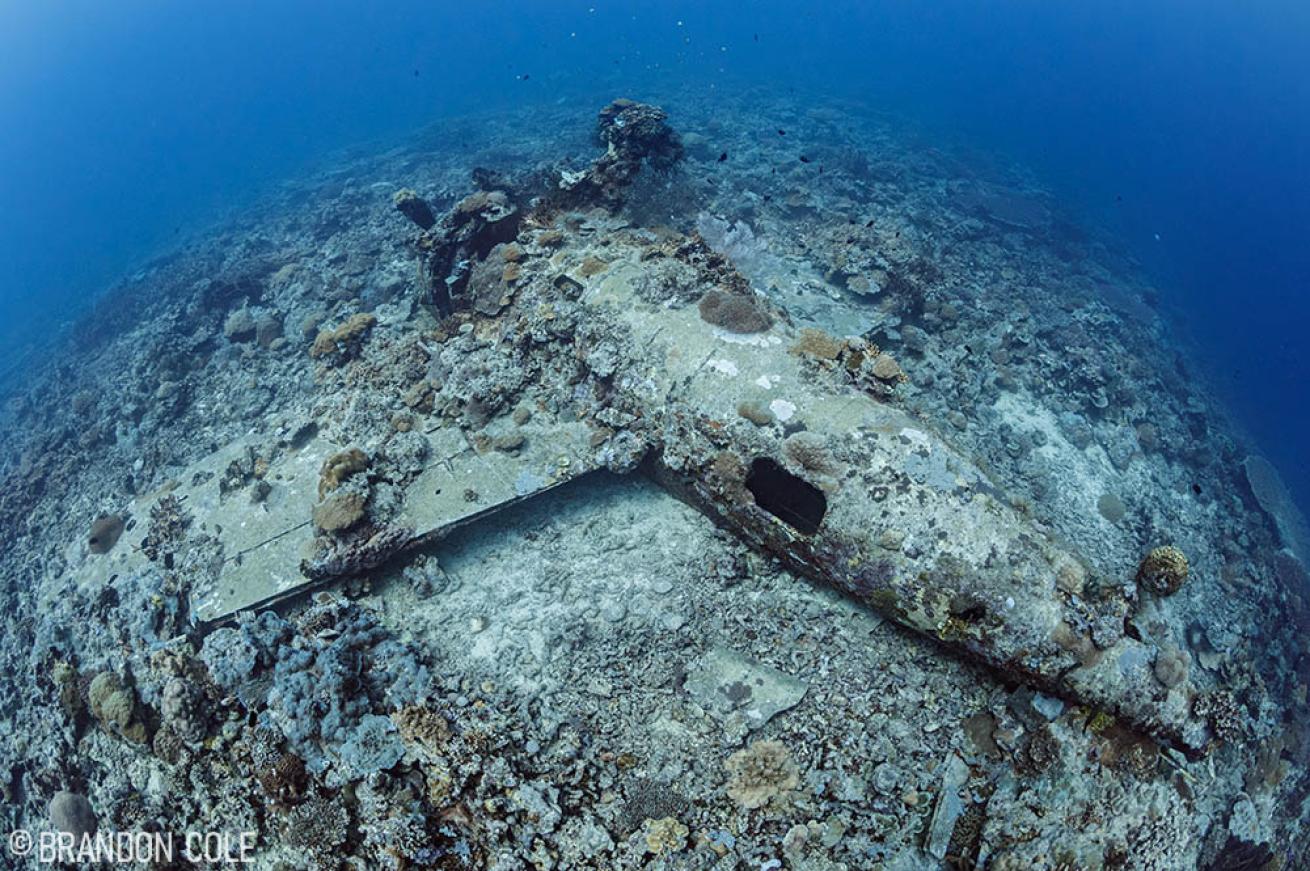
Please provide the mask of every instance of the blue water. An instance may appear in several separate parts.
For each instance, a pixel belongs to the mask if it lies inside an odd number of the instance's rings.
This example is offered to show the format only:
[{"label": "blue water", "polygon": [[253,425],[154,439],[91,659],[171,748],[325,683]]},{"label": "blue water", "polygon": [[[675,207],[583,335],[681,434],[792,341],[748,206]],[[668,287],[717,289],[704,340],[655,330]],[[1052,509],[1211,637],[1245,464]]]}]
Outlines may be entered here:
[{"label": "blue water", "polygon": [[349,144],[385,141],[446,114],[551,101],[568,94],[603,90],[657,98],[661,86],[742,87],[859,97],[934,137],[1023,163],[1089,222],[1113,229],[1151,272],[1202,376],[1209,378],[1301,496],[1310,504],[1310,413],[1304,406],[1310,375],[1304,344],[1310,313],[1310,5],[1296,2],[1222,3],[1205,0],[1074,3],[1003,0],[995,2],[561,2],[161,2],[0,3],[0,338],[10,355],[76,316],[115,279],[304,167]]}]

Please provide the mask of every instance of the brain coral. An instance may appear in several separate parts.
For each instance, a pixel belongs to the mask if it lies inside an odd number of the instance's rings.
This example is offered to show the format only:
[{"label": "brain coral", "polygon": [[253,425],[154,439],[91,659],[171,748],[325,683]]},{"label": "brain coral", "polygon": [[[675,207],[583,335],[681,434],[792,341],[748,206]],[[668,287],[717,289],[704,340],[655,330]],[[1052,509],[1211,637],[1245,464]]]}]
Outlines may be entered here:
[{"label": "brain coral", "polygon": [[1186,580],[1189,571],[1188,560],[1181,550],[1173,546],[1161,546],[1149,552],[1140,565],[1137,575],[1138,582],[1157,595],[1168,596],[1178,591]]}]

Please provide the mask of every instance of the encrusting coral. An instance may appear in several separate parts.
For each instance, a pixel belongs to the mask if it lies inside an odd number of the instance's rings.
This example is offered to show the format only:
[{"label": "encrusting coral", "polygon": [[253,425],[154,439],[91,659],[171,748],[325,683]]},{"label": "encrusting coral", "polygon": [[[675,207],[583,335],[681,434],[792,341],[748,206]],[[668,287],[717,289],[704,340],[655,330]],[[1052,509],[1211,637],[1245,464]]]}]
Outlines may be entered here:
[{"label": "encrusting coral", "polygon": [[846,348],[846,342],[830,335],[822,330],[813,328],[806,328],[801,330],[799,337],[790,349],[791,354],[827,361],[836,361]]},{"label": "encrusting coral", "polygon": [[370,459],[361,449],[352,447],[332,455],[324,462],[320,474],[318,493],[321,499],[336,488],[353,475],[368,468]]},{"label": "encrusting coral", "polygon": [[704,294],[698,304],[698,310],[702,319],[711,324],[733,333],[746,334],[762,332],[770,328],[773,323],[773,319],[762,301],[745,293],[732,293],[712,288]]},{"label": "encrusting coral", "polygon": [[376,323],[376,316],[370,313],[356,313],[335,329],[319,331],[309,353],[312,358],[338,362],[353,356],[358,353],[364,339]]},{"label": "encrusting coral", "polygon": [[676,852],[684,847],[689,833],[688,827],[671,816],[656,820],[647,820],[645,826],[645,840],[648,853],[659,854]]},{"label": "encrusting coral", "polygon": [[[632,280],[639,300],[735,361],[768,342],[799,381],[741,377],[701,426],[704,479],[733,504],[757,504],[746,485],[756,458],[774,458],[792,478],[881,496],[898,482],[857,459],[862,438],[964,499],[1012,499],[1089,559],[1044,565],[1030,577],[1050,597],[1051,646],[1070,667],[1106,661],[1164,711],[1196,712],[1217,736],[1266,741],[1245,787],[1260,808],[1259,831],[1297,868],[1295,797],[1303,793],[1305,679],[1292,596],[1305,575],[1241,485],[1234,452],[1201,395],[1152,378],[1159,335],[1146,315],[1146,343],[1108,308],[1121,274],[1062,240],[1106,290],[1085,301],[1035,236],[1017,247],[933,203],[948,188],[899,160],[890,136],[858,179],[842,169],[843,134],[803,106],[783,137],[741,115],[688,141],[691,169],[630,188],[631,214],[604,211],[632,163],[596,177],[591,201],[537,210],[519,178],[493,179],[419,241],[419,281],[451,290],[453,311],[439,321],[412,306],[414,260],[393,235],[426,224],[414,192],[390,200],[398,176],[448,206],[468,175],[462,157],[427,171],[432,146],[294,192],[283,234],[269,224],[154,268],[132,293],[166,302],[176,321],[143,320],[114,353],[74,359],[77,420],[23,413],[32,434],[0,492],[15,537],[5,579],[15,596],[40,592],[35,634],[15,608],[7,668],[22,681],[30,648],[43,699],[15,713],[11,742],[0,741],[6,810],[31,829],[57,790],[90,795],[104,829],[258,829],[263,861],[370,867],[657,867],[714,862],[860,868],[919,854],[936,807],[964,803],[943,862],[1094,867],[1131,861],[1149,867],[1212,867],[1232,794],[1243,785],[1238,746],[1198,761],[1135,738],[1133,719],[1070,702],[1047,726],[1008,687],[862,615],[819,621],[802,585],[739,541],[679,519],[683,507],[642,489],[613,503],[626,524],[569,524],[552,502],[521,515],[527,535],[471,572],[403,561],[340,587],[349,596],[372,581],[380,622],[291,599],[261,621],[193,631],[185,602],[201,602],[212,564],[241,558],[240,543],[210,522],[188,469],[200,454],[255,429],[275,490],[254,517],[289,506],[300,529],[314,516],[324,548],[307,564],[314,578],[367,570],[409,544],[403,489],[445,449],[440,426],[482,448],[553,460],[550,429],[561,416],[605,456],[658,457],[659,435],[625,400],[624,341],[581,315],[596,292]],[[770,725],[785,740],[729,747],[645,724],[683,723],[682,652],[737,622],[743,651],[809,685],[809,700]],[[805,392],[832,383],[887,399],[986,461],[993,476],[965,483],[889,429],[818,434]],[[886,611],[916,606],[908,593],[939,547],[912,512],[871,514],[864,562],[850,572],[851,589]],[[1192,584],[1162,607],[1135,599],[1131,582],[1146,529],[1165,530],[1220,584]],[[706,288],[785,321],[773,334],[732,337],[696,317]],[[692,194],[726,218],[739,244],[712,247],[648,218],[683,226]],[[940,777],[955,721],[978,715],[968,782],[957,787]],[[250,456],[203,485],[240,514],[261,480]],[[1153,797],[1178,792],[1182,834],[1127,839]],[[85,557],[92,517],[131,509],[133,531],[106,557]],[[615,578],[673,582],[661,597],[568,574],[565,596],[555,574],[593,556]],[[200,676],[144,667],[145,650],[204,644]],[[967,640],[985,625],[942,598],[931,616],[941,635]],[[468,153],[513,155],[513,138],[488,121],[492,150],[472,131]],[[351,448],[324,466],[322,499],[311,499],[323,441]],[[832,138],[813,165],[794,165],[796,142]],[[672,691],[631,694],[628,680],[668,674]],[[922,279],[907,264],[929,248],[943,275]],[[310,482],[278,473],[278,456],[309,464]],[[488,506],[496,496],[480,485],[451,491]],[[525,145],[527,179],[552,164]],[[757,158],[751,150],[779,173],[733,176]],[[620,116],[658,135],[653,112]],[[457,294],[463,260],[474,262],[465,299]],[[544,628],[545,659],[522,641]],[[1004,590],[983,609],[1006,619]],[[436,679],[415,677],[430,649]],[[154,743],[122,739],[138,723]],[[647,551],[644,539],[686,544]],[[788,275],[807,297],[792,304]],[[87,684],[99,678],[93,719]],[[522,556],[548,568],[524,574]],[[38,559],[54,543],[64,559]]]},{"label": "encrusting coral", "polygon": [[341,532],[353,526],[364,517],[367,498],[365,494],[353,491],[331,493],[313,509],[313,520],[316,528],[325,532]]},{"label": "encrusting coral", "polygon": [[1154,673],[1156,677],[1165,687],[1174,688],[1184,683],[1188,677],[1190,662],[1190,656],[1173,644],[1162,647],[1156,658],[1154,665]]}]

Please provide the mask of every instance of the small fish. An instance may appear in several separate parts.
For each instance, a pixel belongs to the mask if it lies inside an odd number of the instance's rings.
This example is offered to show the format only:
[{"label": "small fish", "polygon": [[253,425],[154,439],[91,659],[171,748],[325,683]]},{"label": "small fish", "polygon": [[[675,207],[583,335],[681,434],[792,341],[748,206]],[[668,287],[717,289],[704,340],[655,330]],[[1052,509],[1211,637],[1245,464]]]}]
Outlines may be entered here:
[{"label": "small fish", "polygon": [[799,158],[800,162],[807,164],[811,162],[809,157],[805,155],[801,155]]},{"label": "small fish", "polygon": [[416,67],[413,71],[413,77],[417,78],[420,77],[420,70]]},{"label": "small fish", "polygon": [[785,136],[787,132],[783,129],[779,128],[776,133],[780,136]]},{"label": "small fish", "polygon": [[724,151],[720,155],[717,160],[718,163],[726,162],[728,158],[728,152]]},{"label": "small fish", "polygon": [[523,81],[528,81],[530,77],[530,74],[525,73],[517,76],[516,75],[516,79]]},{"label": "small fish", "polygon": [[754,33],[753,38],[754,42],[758,43],[759,41],[759,37],[758,33]]},{"label": "small fish", "polygon": [[871,219],[865,224],[865,228],[872,228],[874,225],[874,221]]}]

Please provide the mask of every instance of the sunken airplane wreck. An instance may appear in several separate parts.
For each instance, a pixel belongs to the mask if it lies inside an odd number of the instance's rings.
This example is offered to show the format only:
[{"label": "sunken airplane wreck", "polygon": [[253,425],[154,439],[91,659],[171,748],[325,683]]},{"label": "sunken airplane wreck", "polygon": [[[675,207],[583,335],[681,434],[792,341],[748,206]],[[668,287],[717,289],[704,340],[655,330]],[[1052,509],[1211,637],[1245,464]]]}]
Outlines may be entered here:
[{"label": "sunken airplane wreck", "polygon": [[[1085,561],[1014,509],[987,475],[923,422],[896,408],[895,387],[905,376],[892,358],[864,339],[836,337],[795,324],[697,236],[633,225],[614,216],[642,167],[668,168],[683,156],[679,138],[657,107],[618,99],[600,113],[597,134],[606,151],[583,171],[556,169],[513,179],[475,171],[477,189],[440,217],[412,190],[395,194],[395,207],[417,226],[424,292],[438,323],[425,349],[429,377],[407,400],[433,450],[400,494],[393,520],[381,525],[367,518],[369,458],[361,449],[328,443],[310,427],[263,473],[285,483],[267,496],[265,518],[254,524],[211,475],[247,465],[255,446],[238,441],[199,463],[169,495],[223,540],[225,558],[215,582],[193,592],[191,619],[208,626],[297,594],[323,581],[367,572],[498,510],[598,470],[648,475],[744,541],[816,581],[835,586],[901,624],[1021,682],[1103,709],[1191,755],[1210,743],[1209,726],[1178,694],[1157,694],[1147,670],[1121,667],[1156,657],[1154,645],[1125,633],[1098,647],[1088,627],[1102,620],[1126,621],[1135,603],[1128,596],[1091,603],[1069,592],[1086,572]],[[1141,596],[1168,595],[1184,566],[1162,551],[1144,562]],[[368,332],[370,315],[360,315],[318,340],[313,353],[329,364]],[[604,269],[569,256],[571,238],[606,238]],[[132,508],[141,527],[162,504],[154,493]],[[486,372],[513,371],[489,390],[478,386]]]}]

